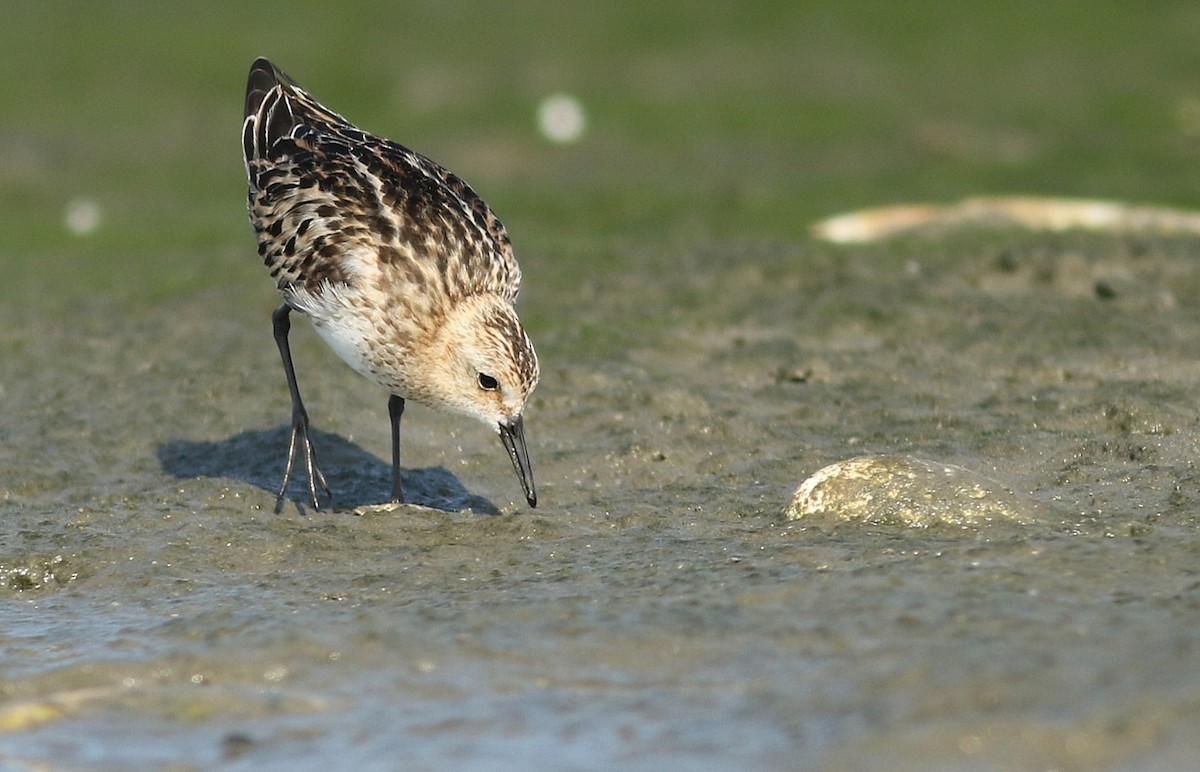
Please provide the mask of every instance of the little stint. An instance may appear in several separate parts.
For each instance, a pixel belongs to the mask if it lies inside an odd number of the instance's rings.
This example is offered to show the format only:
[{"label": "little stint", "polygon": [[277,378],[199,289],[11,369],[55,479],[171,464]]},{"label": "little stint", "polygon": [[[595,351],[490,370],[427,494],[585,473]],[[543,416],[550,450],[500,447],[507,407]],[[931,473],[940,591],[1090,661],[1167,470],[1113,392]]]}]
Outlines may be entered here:
[{"label": "little stint", "polygon": [[476,417],[497,430],[532,508],[537,500],[523,429],[523,410],[540,374],[536,355],[514,309],[521,276],[507,232],[484,201],[459,177],[403,146],[361,130],[322,105],[264,57],[250,68],[245,103],[243,149],[249,188],[249,216],[257,237],[258,249],[284,300],[273,315],[274,331],[292,401],[292,434],[277,509],[281,506],[299,453],[304,464],[312,505],[318,507],[318,487],[331,497],[309,437],[309,419],[299,392],[288,340],[292,310],[307,316],[320,336],[353,369],[388,390],[392,446],[392,502],[402,503],[399,427],[406,400]]}]

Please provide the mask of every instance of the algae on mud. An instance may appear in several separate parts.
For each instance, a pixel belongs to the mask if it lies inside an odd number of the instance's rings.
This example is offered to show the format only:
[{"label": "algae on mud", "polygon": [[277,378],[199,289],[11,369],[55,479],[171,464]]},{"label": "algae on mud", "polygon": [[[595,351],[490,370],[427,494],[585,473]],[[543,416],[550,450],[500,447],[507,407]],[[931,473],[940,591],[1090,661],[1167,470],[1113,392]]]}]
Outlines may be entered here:
[{"label": "algae on mud", "polygon": [[1036,521],[1031,507],[997,482],[964,467],[908,456],[872,455],[845,459],[818,470],[798,487],[783,514],[789,520],[803,520],[806,525],[818,522],[827,525],[848,522],[861,524],[926,528],[946,526],[974,529],[1006,522],[1032,526]]}]

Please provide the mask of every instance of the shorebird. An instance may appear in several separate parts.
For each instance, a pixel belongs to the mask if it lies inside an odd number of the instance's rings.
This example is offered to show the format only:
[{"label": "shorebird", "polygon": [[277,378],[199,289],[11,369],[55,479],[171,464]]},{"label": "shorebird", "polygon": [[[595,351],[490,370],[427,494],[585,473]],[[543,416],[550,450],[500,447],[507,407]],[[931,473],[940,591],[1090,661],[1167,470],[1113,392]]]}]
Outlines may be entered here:
[{"label": "shorebird", "polygon": [[284,301],[273,313],[273,329],[292,401],[291,437],[276,509],[281,507],[299,454],[303,460],[311,503],[318,509],[318,486],[331,501],[331,492],[318,465],[309,430],[309,419],[299,391],[288,339],[292,310],[309,318],[319,336],[353,369],[387,390],[392,446],[392,502],[403,502],[400,469],[400,424],[406,400],[478,418],[498,432],[531,507],[537,500],[524,434],[523,410],[540,374],[535,351],[514,310],[521,276],[506,230],[485,202],[461,179],[417,152],[362,130],[318,102],[266,58],[258,58],[249,69],[242,146],[249,189],[249,217],[257,238],[258,250]]}]

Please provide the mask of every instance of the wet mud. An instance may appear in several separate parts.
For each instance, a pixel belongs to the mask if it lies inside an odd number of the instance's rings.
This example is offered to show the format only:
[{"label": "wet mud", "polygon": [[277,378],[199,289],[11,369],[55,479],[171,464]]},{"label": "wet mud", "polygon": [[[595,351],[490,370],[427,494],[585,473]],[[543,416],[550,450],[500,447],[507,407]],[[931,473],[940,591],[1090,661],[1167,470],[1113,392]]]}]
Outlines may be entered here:
[{"label": "wet mud", "polygon": [[[852,248],[808,242],[606,248],[605,260],[562,266],[560,255],[525,253],[522,310],[542,356],[543,378],[525,420],[541,502],[530,511],[497,438],[483,426],[414,407],[404,417],[404,482],[415,503],[390,512],[363,510],[388,494],[387,397],[347,369],[300,323],[292,345],[335,506],[312,511],[298,481],[281,513],[272,512],[287,440],[288,397],[268,327],[273,298],[252,263],[229,263],[230,285],[131,307],[103,299],[3,314],[0,434],[0,757],[55,768],[294,768],[298,765],[482,769],[530,767],[985,768],[1181,768],[1200,752],[1200,531],[1200,409],[1200,242],[1186,238],[990,231],[953,232]],[[821,468],[860,456],[912,457],[961,468],[1014,497],[1028,516],[962,524],[943,501],[943,524],[885,517],[811,521],[784,516],[795,489]]]}]

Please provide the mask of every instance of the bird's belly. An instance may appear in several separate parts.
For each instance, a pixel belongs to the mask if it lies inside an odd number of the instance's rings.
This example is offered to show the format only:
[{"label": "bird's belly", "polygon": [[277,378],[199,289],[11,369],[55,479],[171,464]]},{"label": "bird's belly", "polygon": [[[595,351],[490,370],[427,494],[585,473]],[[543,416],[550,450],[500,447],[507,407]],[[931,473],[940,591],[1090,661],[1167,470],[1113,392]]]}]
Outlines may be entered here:
[{"label": "bird's belly", "polygon": [[339,357],[357,372],[372,381],[393,391],[398,389],[397,379],[391,376],[384,364],[371,354],[372,347],[370,341],[374,331],[364,320],[344,317],[330,320],[313,320],[313,325],[316,332]]}]

